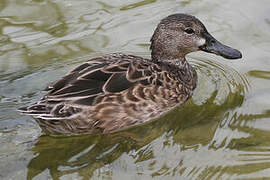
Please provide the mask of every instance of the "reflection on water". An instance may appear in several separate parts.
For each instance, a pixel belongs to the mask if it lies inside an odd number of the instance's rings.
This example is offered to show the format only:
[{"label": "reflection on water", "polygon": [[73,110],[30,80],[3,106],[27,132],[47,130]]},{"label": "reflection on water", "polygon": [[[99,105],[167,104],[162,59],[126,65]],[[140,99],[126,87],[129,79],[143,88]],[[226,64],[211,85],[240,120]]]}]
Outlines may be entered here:
[{"label": "reflection on water", "polygon": [[264,71],[256,70],[252,70],[254,71],[249,71],[249,75],[259,78],[268,79],[269,81],[270,77],[270,71]]},{"label": "reflection on water", "polygon": [[[248,0],[244,3],[240,0],[213,1],[207,0],[164,0],[92,1],[82,0],[78,1],[70,0],[1,0],[0,5],[0,179],[153,179],[247,179],[270,178],[270,127],[270,97],[269,90],[270,68],[269,36],[270,38],[269,13],[270,5],[267,0],[256,1]],[[28,116],[23,116],[15,111],[18,107],[35,102],[44,95],[41,90],[82,62],[97,55],[118,51],[149,57],[149,40],[157,23],[161,18],[176,12],[187,12],[199,17],[217,39],[242,51],[244,60],[234,61],[227,61],[219,57],[203,53],[193,53],[187,58],[198,73],[199,83],[192,98],[186,103],[160,118],[134,128],[109,135],[94,135],[71,137],[55,137],[43,136],[36,122]]]}]

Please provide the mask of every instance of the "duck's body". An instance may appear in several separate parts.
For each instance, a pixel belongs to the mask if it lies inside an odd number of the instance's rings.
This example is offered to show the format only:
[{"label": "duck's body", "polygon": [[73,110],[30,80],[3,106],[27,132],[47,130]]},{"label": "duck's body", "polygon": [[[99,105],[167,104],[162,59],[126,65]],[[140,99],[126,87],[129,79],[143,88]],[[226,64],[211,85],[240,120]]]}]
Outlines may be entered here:
[{"label": "duck's body", "polygon": [[[104,133],[108,133],[134,125],[143,123],[158,116],[179,104],[183,103],[191,96],[196,84],[196,73],[186,61],[165,61],[155,63],[148,59],[145,59],[140,57],[117,53],[92,59],[78,67],[58,81],[46,88],[49,92],[40,102],[27,108],[27,111],[35,117],[43,130],[49,133],[56,134],[71,134],[94,133],[99,132]],[[177,62],[177,64],[172,63]]]},{"label": "duck's body", "polygon": [[[99,133],[109,133],[127,128],[131,126],[143,123],[157,117],[178,105],[183,104],[192,94],[196,86],[197,78],[196,73],[184,58],[187,53],[200,49],[211,52],[206,45],[208,40],[199,36],[193,37],[189,34],[199,34],[208,33],[199,20],[192,16],[181,14],[176,14],[163,19],[156,30],[151,40],[152,59],[146,59],[141,57],[116,53],[105,56],[94,58],[79,66],[62,78],[46,88],[48,93],[42,100],[31,106],[19,109],[24,113],[31,115],[35,118],[45,132],[52,134],[61,134],[65,135]],[[240,58],[228,53],[220,54],[232,58]],[[190,28],[195,28],[194,32],[186,31],[187,26]],[[183,38],[188,40],[186,43]]]}]

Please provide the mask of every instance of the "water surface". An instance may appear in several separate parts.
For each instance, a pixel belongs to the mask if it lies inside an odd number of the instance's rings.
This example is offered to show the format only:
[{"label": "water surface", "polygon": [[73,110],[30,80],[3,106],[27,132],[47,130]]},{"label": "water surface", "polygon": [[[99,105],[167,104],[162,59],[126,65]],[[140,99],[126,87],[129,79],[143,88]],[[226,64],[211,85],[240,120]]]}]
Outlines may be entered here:
[{"label": "water surface", "polygon": [[[142,0],[114,1],[104,0],[100,1],[74,0],[0,0],[0,179],[143,179],[249,179],[270,178],[270,29],[270,4],[268,0],[253,1],[229,0],[214,1],[210,0]],[[113,52],[122,52],[149,57],[149,40],[157,24],[163,17],[178,12],[191,14],[201,19],[212,34],[222,42],[240,50],[244,56],[241,60],[231,61],[212,55],[201,52],[189,54],[188,59],[197,72],[200,80],[193,97],[182,106],[154,121],[125,131],[108,135],[93,135],[74,137],[52,137],[43,135],[37,123],[30,117],[19,114],[16,109],[39,100],[45,93],[41,91],[50,83],[59,78],[76,66],[92,57]]]}]

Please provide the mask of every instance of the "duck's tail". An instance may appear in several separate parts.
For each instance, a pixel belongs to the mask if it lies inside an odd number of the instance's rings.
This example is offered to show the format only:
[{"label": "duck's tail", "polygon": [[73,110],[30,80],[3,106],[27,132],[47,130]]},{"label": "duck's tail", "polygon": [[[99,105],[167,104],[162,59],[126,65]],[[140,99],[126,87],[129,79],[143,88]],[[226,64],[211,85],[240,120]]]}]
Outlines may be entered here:
[{"label": "duck's tail", "polygon": [[34,116],[47,115],[51,112],[50,111],[46,105],[42,104],[32,104],[34,105],[21,107],[17,110],[21,113]]}]

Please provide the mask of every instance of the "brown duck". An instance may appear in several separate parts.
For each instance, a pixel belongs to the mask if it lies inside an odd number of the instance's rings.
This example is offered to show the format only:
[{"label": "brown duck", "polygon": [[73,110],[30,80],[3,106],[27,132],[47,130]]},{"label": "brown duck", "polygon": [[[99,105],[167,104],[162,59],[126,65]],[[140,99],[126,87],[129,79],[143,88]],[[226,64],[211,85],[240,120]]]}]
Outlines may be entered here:
[{"label": "brown duck", "polygon": [[242,57],[241,53],[237,50],[224,45],[219,42],[209,34],[205,27],[198,19],[193,16],[182,14],[173,14],[163,19],[158,25],[151,39],[151,59],[146,59],[141,57],[116,53],[91,59],[78,67],[59,80],[50,85],[45,90],[49,92],[38,102],[32,105],[18,109],[24,113],[33,116],[45,132],[49,134],[62,135],[88,134],[95,133],[110,133],[124,129],[129,127],[147,122],[152,119],[156,118],[175,107],[181,105],[191,96],[196,86],[197,78],[196,73],[186,60],[185,57],[188,53],[200,50],[220,55],[228,59],[237,59]]}]

